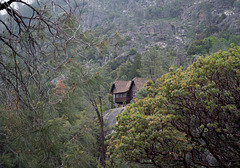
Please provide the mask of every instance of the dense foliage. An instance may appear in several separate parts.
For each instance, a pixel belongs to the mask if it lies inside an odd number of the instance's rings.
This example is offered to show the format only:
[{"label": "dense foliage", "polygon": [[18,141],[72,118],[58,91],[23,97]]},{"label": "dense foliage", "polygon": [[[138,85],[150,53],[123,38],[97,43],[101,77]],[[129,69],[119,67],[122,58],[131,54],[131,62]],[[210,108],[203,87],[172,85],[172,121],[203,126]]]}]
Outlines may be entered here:
[{"label": "dense foliage", "polygon": [[169,73],[163,76],[155,82],[149,81],[147,85],[148,97],[139,100],[127,107],[124,113],[117,118],[118,123],[114,129],[116,132],[113,133],[109,142],[109,155],[113,158],[122,158],[128,161],[132,161],[145,164],[152,164],[158,167],[173,166],[184,166],[186,167],[198,165],[208,167],[212,166],[223,167],[236,167],[239,163],[240,154],[239,133],[240,87],[240,47],[234,47],[225,52],[220,51],[209,56],[203,57],[199,57],[196,62],[189,66],[186,70],[171,68]]},{"label": "dense foliage", "polygon": [[[159,167],[204,166],[233,167],[239,165],[239,72],[239,47],[235,47],[226,52],[219,52],[205,58],[200,58],[187,69],[183,70],[199,56],[216,52],[220,49],[225,50],[229,49],[232,42],[240,44],[239,27],[240,23],[238,19],[240,6],[238,0],[214,0],[210,1],[182,0],[93,0],[89,1],[81,0],[38,0],[32,1],[8,0],[0,2],[0,12],[5,11],[5,15],[0,15],[0,122],[0,167],[82,167],[86,168],[91,167]],[[127,107],[126,111],[123,115],[118,117],[118,122],[109,144],[109,156],[105,151],[105,127],[103,119],[105,111],[114,106],[113,101],[113,96],[108,94],[111,83],[115,80],[130,80],[136,77],[144,77],[154,80],[136,94],[139,100]],[[177,67],[184,65],[179,69],[171,68],[168,74],[169,68],[173,63]],[[18,8],[12,7],[18,4]]]},{"label": "dense foliage", "polygon": [[[99,145],[98,140],[100,139],[97,135],[100,131],[97,130],[98,125],[89,118],[95,115],[86,112],[92,109],[88,106],[84,106],[86,98],[76,93],[73,86],[69,85],[68,76],[71,67],[70,65],[73,55],[81,55],[78,49],[83,48],[88,44],[87,40],[83,38],[80,32],[79,20],[71,10],[78,8],[70,6],[78,4],[69,4],[65,2],[52,2],[52,6],[56,5],[56,10],[52,11],[46,6],[44,1],[28,4],[22,1],[10,0],[9,4],[15,2],[19,5],[20,9],[18,10],[0,2],[1,10],[6,9],[8,13],[0,18],[2,31],[0,33],[1,48],[0,51],[0,152],[0,167],[21,167],[25,168],[30,167],[97,167],[99,163],[96,158],[100,157],[98,150]],[[60,12],[56,17],[54,12]]]}]

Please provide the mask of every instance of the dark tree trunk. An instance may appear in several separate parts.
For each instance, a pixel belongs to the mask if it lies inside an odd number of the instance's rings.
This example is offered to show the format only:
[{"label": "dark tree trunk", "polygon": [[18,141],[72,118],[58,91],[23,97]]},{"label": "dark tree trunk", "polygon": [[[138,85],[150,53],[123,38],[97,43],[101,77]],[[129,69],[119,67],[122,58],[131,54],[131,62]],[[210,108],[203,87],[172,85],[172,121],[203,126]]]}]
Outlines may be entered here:
[{"label": "dark tree trunk", "polygon": [[101,141],[102,147],[101,145],[102,151],[102,164],[104,168],[105,168],[106,164],[105,163],[105,147],[104,140],[105,142],[104,128],[104,123],[102,114],[100,120],[101,134]]}]

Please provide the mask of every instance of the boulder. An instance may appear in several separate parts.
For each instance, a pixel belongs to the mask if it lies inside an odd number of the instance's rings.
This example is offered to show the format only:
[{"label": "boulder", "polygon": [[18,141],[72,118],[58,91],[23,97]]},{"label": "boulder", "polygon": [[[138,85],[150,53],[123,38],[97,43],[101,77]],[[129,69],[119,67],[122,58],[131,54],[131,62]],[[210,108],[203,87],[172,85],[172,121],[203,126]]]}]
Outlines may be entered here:
[{"label": "boulder", "polygon": [[105,133],[105,135],[107,135],[111,134],[113,130],[112,129],[112,125],[113,127],[116,123],[116,116],[119,114],[123,113],[125,109],[125,107],[119,107],[121,108],[117,108],[111,109],[105,112],[103,116],[104,124],[106,128]]}]

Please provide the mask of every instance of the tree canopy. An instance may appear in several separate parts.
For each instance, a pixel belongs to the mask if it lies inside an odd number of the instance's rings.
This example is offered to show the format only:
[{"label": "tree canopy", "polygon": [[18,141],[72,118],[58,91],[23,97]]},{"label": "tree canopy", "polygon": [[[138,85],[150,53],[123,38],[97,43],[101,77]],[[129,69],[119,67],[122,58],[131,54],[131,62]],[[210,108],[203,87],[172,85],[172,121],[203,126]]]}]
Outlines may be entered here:
[{"label": "tree canopy", "polygon": [[188,167],[192,166],[219,167],[235,167],[239,164],[240,153],[239,134],[240,126],[239,122],[240,114],[240,54],[240,47],[234,47],[224,52],[220,51],[209,56],[199,58],[185,70],[181,68],[177,69],[171,67],[170,72],[160,78],[155,82],[149,81],[147,85],[148,95],[146,98],[138,100],[126,108],[125,112],[117,117],[118,124],[114,128],[116,132],[113,133],[109,141],[108,153],[113,158],[123,158],[128,161],[132,161],[144,164],[152,164],[158,167],[173,166],[181,166]]}]

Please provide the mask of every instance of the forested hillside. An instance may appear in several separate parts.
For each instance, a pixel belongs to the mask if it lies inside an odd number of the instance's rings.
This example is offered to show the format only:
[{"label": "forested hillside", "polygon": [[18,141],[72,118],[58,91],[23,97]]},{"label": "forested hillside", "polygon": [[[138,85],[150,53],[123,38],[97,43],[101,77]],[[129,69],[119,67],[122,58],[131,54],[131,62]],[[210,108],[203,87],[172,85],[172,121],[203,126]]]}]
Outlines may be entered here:
[{"label": "forested hillside", "polygon": [[[85,31],[94,30],[94,36],[109,40],[115,46],[96,58],[92,52],[88,53],[90,58],[98,61],[102,60],[101,64],[107,64],[107,68],[111,68],[113,78],[124,79],[131,79],[133,75],[124,75],[131,73],[126,69],[131,69],[135,57],[139,60],[138,53],[142,59],[140,62],[145,62],[144,57],[147,53],[156,51],[159,61],[164,63],[165,67],[153,59],[156,63],[157,71],[161,75],[147,74],[144,72],[135,73],[134,75],[148,76],[156,76],[158,77],[167,72],[169,67],[173,64],[177,66],[185,66],[192,62],[198,55],[203,55],[216,52],[221,49],[226,50],[229,48],[231,43],[239,44],[240,37],[239,20],[239,11],[240,9],[238,0],[205,0],[201,1],[193,0],[150,0],[146,1],[138,0],[123,0],[119,1],[99,0],[86,1],[85,5],[86,9],[82,14],[83,27]],[[143,66],[146,69],[144,64],[137,67]],[[121,62],[125,64],[120,66]],[[145,65],[149,68],[149,64]],[[121,69],[125,69],[124,73]]]},{"label": "forested hillside", "polygon": [[[27,1],[15,0],[0,1],[0,157],[0,168],[61,167],[91,168],[102,167],[116,168],[179,167],[240,167],[240,150],[239,135],[240,103],[240,0],[51,0],[31,0]],[[142,77],[149,80],[145,87],[138,92],[137,99],[131,101],[122,114],[117,117],[117,123],[114,127],[104,125],[104,115],[107,110],[114,108],[113,97],[109,92],[112,83],[116,80],[131,80],[135,77]],[[105,135],[111,131],[112,135]],[[111,123],[115,122],[114,118]]]}]

